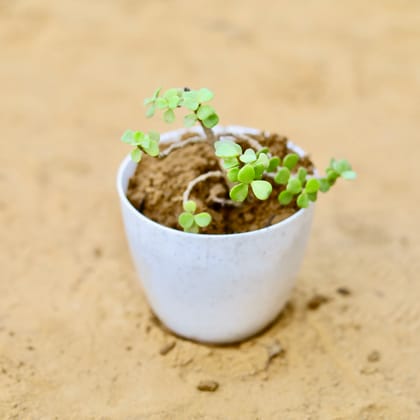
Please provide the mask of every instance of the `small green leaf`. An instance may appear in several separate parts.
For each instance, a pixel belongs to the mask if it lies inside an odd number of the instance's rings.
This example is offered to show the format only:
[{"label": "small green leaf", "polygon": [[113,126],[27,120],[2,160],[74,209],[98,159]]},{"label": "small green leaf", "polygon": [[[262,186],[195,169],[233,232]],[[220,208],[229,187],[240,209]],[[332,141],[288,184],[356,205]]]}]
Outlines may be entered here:
[{"label": "small green leaf", "polygon": [[200,88],[198,92],[198,98],[199,102],[207,102],[213,99],[214,95],[213,92],[206,88]]},{"label": "small green leaf", "polygon": [[295,178],[290,178],[287,185],[287,191],[295,195],[302,191],[302,185],[299,179]]},{"label": "small green leaf", "polygon": [[218,124],[219,120],[219,118],[217,114],[213,114],[206,118],[207,119],[202,120],[203,124],[206,128],[212,128]]},{"label": "small green leaf", "polygon": [[184,126],[188,128],[194,126],[197,121],[197,117],[195,113],[191,113],[193,114],[189,114],[184,117]]},{"label": "small green leaf", "polygon": [[215,111],[213,107],[209,105],[200,105],[200,106],[197,111],[197,115],[198,119],[203,120],[207,119],[208,118],[212,115],[215,114]]},{"label": "small green leaf", "polygon": [[272,185],[268,181],[260,180],[256,180],[251,183],[251,187],[254,194],[259,200],[264,200],[268,199],[272,191]]},{"label": "small green leaf", "polygon": [[263,153],[259,154],[256,164],[261,164],[265,167],[263,168],[268,168],[269,164],[269,159],[267,155],[268,154]]},{"label": "small green leaf", "polygon": [[153,131],[149,131],[148,134],[150,139],[153,141],[159,142],[160,140],[160,134],[157,132]]},{"label": "small green leaf", "polygon": [[331,183],[329,184],[333,185],[335,181],[336,181],[339,176],[339,174],[334,170],[330,168],[327,168],[326,172],[327,174],[327,180]]},{"label": "small green leaf", "polygon": [[260,150],[258,150],[256,154],[257,154],[257,157],[262,153],[268,154],[269,152],[269,148],[265,147],[261,148]]},{"label": "small green leaf", "polygon": [[164,112],[163,117],[164,121],[167,123],[172,123],[175,119],[175,115],[173,110],[172,109],[168,109]]},{"label": "small green leaf", "polygon": [[351,170],[347,170],[343,172],[342,171],[341,175],[344,179],[349,180],[353,180],[357,178],[357,173]]},{"label": "small green leaf", "polygon": [[291,170],[295,167],[299,160],[299,156],[295,153],[290,153],[288,154],[287,154],[283,161],[283,166],[287,167],[290,171]]},{"label": "small green leaf", "polygon": [[257,180],[261,179],[263,174],[265,170],[265,166],[262,164],[254,164],[254,168],[255,174],[254,179]]},{"label": "small green leaf", "polygon": [[238,173],[238,180],[243,183],[247,184],[251,183],[254,179],[255,175],[255,171],[252,165],[251,164],[247,164],[241,168]]},{"label": "small green leaf", "polygon": [[188,229],[192,227],[194,223],[194,217],[191,213],[185,212],[184,212],[179,215],[178,220],[179,224],[185,229]]},{"label": "small green leaf", "polygon": [[182,95],[183,99],[181,105],[188,109],[193,110],[191,111],[196,111],[199,106],[198,93],[195,91],[184,91]]},{"label": "small green leaf", "polygon": [[249,189],[248,184],[238,183],[240,184],[235,185],[230,191],[230,198],[234,201],[238,202],[242,202],[247,198]]},{"label": "small green leaf", "polygon": [[315,193],[319,190],[320,186],[320,182],[316,178],[312,178],[308,180],[306,184],[305,189],[307,193]]},{"label": "small green leaf", "polygon": [[298,178],[301,182],[303,184],[305,182],[307,174],[307,170],[305,168],[301,167],[300,167],[297,174]]},{"label": "small green leaf", "polygon": [[144,105],[148,105],[149,104],[154,103],[157,98],[158,97],[161,90],[160,86],[159,88],[157,88],[152,96],[153,97],[147,98],[144,101]]},{"label": "small green leaf", "polygon": [[183,204],[183,209],[186,211],[184,212],[193,213],[196,211],[196,204],[193,200],[189,200],[184,203]]},{"label": "small green leaf", "polygon": [[351,166],[347,160],[332,160],[332,169],[334,169],[337,173],[341,174],[346,171],[350,171],[351,170]]},{"label": "small green leaf", "polygon": [[278,200],[280,204],[284,205],[288,205],[293,199],[293,194],[292,194],[286,190],[283,190],[278,196]]},{"label": "small green leaf", "polygon": [[313,192],[315,193],[307,193],[308,197],[310,201],[315,202],[317,199],[318,192]]},{"label": "small green leaf", "polygon": [[218,141],[214,143],[215,149],[215,153],[217,157],[230,158],[236,157],[242,154],[242,150],[241,146],[237,144],[232,141]]},{"label": "small green leaf", "polygon": [[251,163],[256,161],[257,159],[257,157],[255,151],[252,149],[249,148],[245,150],[245,151],[240,157],[239,159],[243,162],[246,163]]},{"label": "small green leaf", "polygon": [[290,170],[286,167],[282,167],[278,172],[275,177],[274,180],[277,184],[285,185],[287,184],[290,177]]},{"label": "small green leaf", "polygon": [[309,198],[307,194],[308,193],[303,192],[298,196],[297,201],[297,203],[298,207],[303,208],[307,208],[309,204]]},{"label": "small green leaf", "polygon": [[320,185],[319,190],[324,193],[328,191],[330,189],[331,185],[327,179],[326,178],[322,178],[318,180]]},{"label": "small green leaf", "polygon": [[202,212],[194,216],[194,219],[196,224],[201,227],[206,227],[210,224],[212,219],[210,214],[206,212]]},{"label": "small green leaf", "polygon": [[143,147],[144,151],[149,155],[153,157],[158,156],[160,152],[159,149],[159,143],[151,139],[148,147]]},{"label": "small green leaf", "polygon": [[150,105],[146,111],[146,117],[149,118],[153,116],[155,112],[155,105],[151,105],[151,107]]},{"label": "small green leaf", "polygon": [[123,134],[121,138],[121,141],[127,144],[132,145],[136,145],[135,134],[136,133],[132,130],[126,130]]},{"label": "small green leaf", "polygon": [[132,150],[131,155],[131,159],[135,162],[137,163],[141,161],[142,156],[142,152],[137,146],[136,148]]},{"label": "small green leaf", "polygon": [[274,172],[280,164],[280,158],[276,156],[274,156],[269,160],[269,164],[267,168],[267,172]]},{"label": "small green leaf", "polygon": [[235,168],[232,168],[227,172],[227,176],[230,182],[236,182],[238,180],[238,176],[239,168],[237,167],[233,167]]},{"label": "small green leaf", "polygon": [[231,158],[223,158],[223,162],[222,164],[225,169],[228,169],[233,168],[239,165],[239,162],[237,158],[235,157]]},{"label": "small green leaf", "polygon": [[156,103],[156,107],[160,109],[164,109],[168,107],[168,102],[165,98],[159,97],[161,98],[157,98]]},{"label": "small green leaf", "polygon": [[174,98],[179,98],[180,90],[181,89],[175,88],[171,88],[167,90],[166,90],[164,94],[163,93],[163,97],[169,101],[169,99]]},{"label": "small green leaf", "polygon": [[150,138],[148,134],[145,134],[141,132],[136,132],[134,135],[135,141],[137,146],[141,146],[142,148],[146,148],[150,146]]},{"label": "small green leaf", "polygon": [[170,109],[174,109],[177,108],[181,101],[181,99],[178,95],[170,97],[167,100],[168,106]]},{"label": "small green leaf", "polygon": [[184,229],[185,232],[192,233],[199,233],[199,228],[197,224],[195,223],[193,223],[193,224],[190,228]]}]

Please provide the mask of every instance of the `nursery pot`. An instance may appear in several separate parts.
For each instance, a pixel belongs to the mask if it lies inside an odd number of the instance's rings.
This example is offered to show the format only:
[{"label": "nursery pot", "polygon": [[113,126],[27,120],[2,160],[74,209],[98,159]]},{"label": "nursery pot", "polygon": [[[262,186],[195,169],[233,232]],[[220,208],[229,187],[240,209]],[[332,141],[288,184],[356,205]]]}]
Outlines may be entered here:
[{"label": "nursery pot", "polygon": [[[135,209],[126,196],[129,179],[134,173],[137,165],[127,156],[120,166],[117,178],[117,186],[125,229],[132,257],[141,283],[152,310],[167,327],[178,335],[195,340],[212,343],[228,343],[242,340],[260,331],[276,318],[289,298],[304,254],[313,215],[313,203],[306,209],[301,209],[290,217],[276,224],[255,231],[233,234],[192,234],[166,227],[151,220]],[[162,135],[162,142],[175,142],[185,130],[175,130]],[[216,131],[257,133],[257,130],[241,127],[216,127]],[[304,152],[289,142],[289,147],[302,156]]]}]

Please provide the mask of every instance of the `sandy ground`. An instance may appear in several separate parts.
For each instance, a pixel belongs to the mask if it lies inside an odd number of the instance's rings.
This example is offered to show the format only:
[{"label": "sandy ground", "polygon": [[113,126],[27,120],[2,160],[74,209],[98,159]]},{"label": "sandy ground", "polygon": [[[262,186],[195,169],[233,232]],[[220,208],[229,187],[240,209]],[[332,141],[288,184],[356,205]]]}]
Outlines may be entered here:
[{"label": "sandy ground", "polygon": [[[317,0],[277,1],[164,1],[0,0],[0,224],[0,419],[420,419],[420,282],[419,202],[420,102],[420,5],[417,0],[349,1]],[[117,140],[125,128],[165,129],[164,123],[144,119],[141,100],[157,86],[208,86],[217,92],[215,103],[224,123],[235,123],[284,132],[312,153],[313,159],[323,168],[331,155],[349,157],[361,176],[356,184],[343,183],[319,202],[309,249],[287,312],[266,332],[239,346],[211,347],[177,339],[175,348],[164,357],[158,353],[162,346],[175,339],[154,323],[132,268],[122,227],[114,185],[115,170],[128,149]],[[265,369],[267,350],[277,339],[285,351]],[[221,383],[216,393],[199,392],[195,385],[205,378]],[[316,311],[308,311],[305,304],[317,293],[331,299]],[[349,297],[336,293],[338,286],[352,290]]]}]

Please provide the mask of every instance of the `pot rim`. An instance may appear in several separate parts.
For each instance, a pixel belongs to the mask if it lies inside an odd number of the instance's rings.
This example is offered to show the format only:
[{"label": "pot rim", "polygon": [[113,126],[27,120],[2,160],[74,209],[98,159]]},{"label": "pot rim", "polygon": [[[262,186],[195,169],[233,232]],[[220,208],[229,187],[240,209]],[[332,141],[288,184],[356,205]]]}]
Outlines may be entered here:
[{"label": "pot rim", "polygon": [[[172,234],[181,236],[190,235],[191,240],[204,240],[207,238],[218,238],[222,239],[235,237],[256,236],[272,230],[280,228],[300,217],[315,205],[312,201],[308,208],[302,208],[287,218],[275,224],[252,231],[226,234],[209,234],[203,233],[197,234],[181,231],[161,224],[150,219],[136,209],[128,199],[126,193],[123,188],[123,175],[128,165],[133,162],[129,153],[123,160],[120,165],[117,174],[117,191],[122,203],[126,206],[140,219],[144,222],[153,225],[157,228]],[[187,132],[199,132],[201,127],[193,127],[188,129],[182,128],[166,132],[161,135],[161,143],[171,143],[174,136],[180,136]],[[245,131],[253,133],[261,133],[258,129],[234,125],[220,126],[215,127],[215,132],[221,132],[225,131],[234,132],[241,132]],[[288,139],[287,145],[300,156],[306,155],[305,151]]]}]

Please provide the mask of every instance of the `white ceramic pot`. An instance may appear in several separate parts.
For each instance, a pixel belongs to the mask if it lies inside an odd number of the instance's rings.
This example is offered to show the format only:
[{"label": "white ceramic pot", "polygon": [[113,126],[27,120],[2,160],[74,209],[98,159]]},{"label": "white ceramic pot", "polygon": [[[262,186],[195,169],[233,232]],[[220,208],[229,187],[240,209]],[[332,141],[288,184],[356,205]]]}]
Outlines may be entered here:
[{"label": "white ceramic pot", "polygon": [[[178,335],[195,340],[212,343],[226,343],[242,340],[258,332],[276,318],[289,298],[305,249],[313,215],[313,203],[306,209],[302,209],[280,223],[255,231],[245,233],[214,235],[186,233],[160,225],[141,214],[131,205],[126,196],[128,183],[137,166],[128,156],[122,163],[118,172],[117,185],[125,228],[133,260],[145,293],[154,312],[164,324]],[[162,136],[163,143],[176,140],[185,130],[175,130]],[[230,132],[256,132],[257,130],[235,126],[223,128]],[[303,156],[302,150],[291,144],[292,149]]]}]

